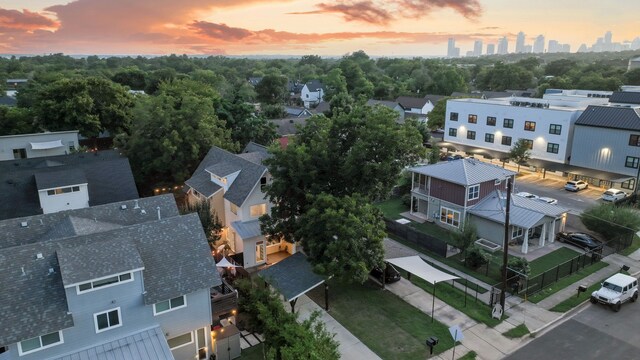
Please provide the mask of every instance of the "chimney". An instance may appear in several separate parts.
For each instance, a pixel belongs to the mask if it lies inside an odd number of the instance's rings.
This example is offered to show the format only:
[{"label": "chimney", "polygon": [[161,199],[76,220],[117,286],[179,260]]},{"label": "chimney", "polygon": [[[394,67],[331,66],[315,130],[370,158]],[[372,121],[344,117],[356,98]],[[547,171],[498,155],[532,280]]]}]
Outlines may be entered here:
[{"label": "chimney", "polygon": [[134,209],[138,209],[140,208],[137,198],[134,202]]},{"label": "chimney", "polygon": [[159,220],[161,220],[161,215],[160,208],[158,205],[157,210],[158,221]]}]

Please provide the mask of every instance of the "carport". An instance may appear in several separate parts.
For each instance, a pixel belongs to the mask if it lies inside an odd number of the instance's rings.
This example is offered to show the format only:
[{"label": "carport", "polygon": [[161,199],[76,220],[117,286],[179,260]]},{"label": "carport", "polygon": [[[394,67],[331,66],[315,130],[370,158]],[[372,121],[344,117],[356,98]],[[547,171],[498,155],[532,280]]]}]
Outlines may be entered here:
[{"label": "carport", "polygon": [[434,319],[434,314],[436,291],[436,284],[440,282],[458,279],[458,277],[439,270],[426,263],[420,256],[414,255],[416,256],[411,256],[398,258],[388,259],[386,261],[398,267],[403,269],[409,273],[415,275],[433,285],[432,313],[432,323]]},{"label": "carport", "polygon": [[328,286],[325,282],[326,278],[313,272],[312,265],[307,261],[307,256],[300,252],[298,252],[288,257],[269,267],[258,272],[258,276],[264,280],[269,285],[277,289],[286,301],[290,303],[292,314],[295,310],[295,305],[298,298],[311,290],[324,283],[325,287],[325,310],[329,310],[328,295]]}]

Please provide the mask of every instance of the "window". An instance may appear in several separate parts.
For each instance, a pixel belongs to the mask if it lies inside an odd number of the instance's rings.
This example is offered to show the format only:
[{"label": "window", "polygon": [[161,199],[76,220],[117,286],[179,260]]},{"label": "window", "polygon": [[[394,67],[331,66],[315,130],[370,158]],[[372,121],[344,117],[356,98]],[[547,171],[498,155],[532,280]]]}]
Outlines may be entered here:
[{"label": "window", "polygon": [[502,136],[502,140],[501,143],[502,145],[511,146],[512,141],[512,137],[508,136]]},{"label": "window", "polygon": [[558,154],[559,150],[559,144],[549,143],[547,145],[547,152],[550,153]]},{"label": "window", "polygon": [[69,142],[68,145],[69,152],[72,153],[75,151],[75,146],[73,142]]},{"label": "window", "polygon": [[237,206],[234,204],[230,202],[230,210],[233,214],[237,215]]},{"label": "window", "polygon": [[488,133],[486,133],[485,136],[485,142],[492,143],[494,142],[494,134]]},{"label": "window", "polygon": [[80,190],[80,186],[71,186],[73,187],[69,187],[59,188],[47,190],[47,195],[50,196],[67,193],[75,192],[79,192]]},{"label": "window", "polygon": [[13,149],[13,153],[14,159],[23,159],[27,157],[26,154],[26,149],[22,148],[20,149]]},{"label": "window", "polygon": [[154,315],[156,315],[173,310],[181,308],[186,307],[186,299],[184,295],[182,296],[176,297],[169,300],[164,301],[154,304]]},{"label": "window", "polygon": [[503,122],[503,127],[506,128],[513,128],[514,122],[514,120],[512,119],[505,118]]},{"label": "window", "polygon": [[561,134],[562,125],[552,124],[550,124],[549,132],[550,134],[559,135]]},{"label": "window", "polygon": [[476,136],[476,132],[474,131],[467,131],[467,139],[475,140]]},{"label": "window", "polygon": [[492,117],[488,116],[486,122],[487,125],[490,126],[495,126],[496,124],[496,117]]},{"label": "window", "polygon": [[629,144],[631,146],[636,146],[636,147],[640,146],[640,135],[630,135]]},{"label": "window", "polygon": [[257,263],[265,261],[265,245],[264,241],[260,241],[256,243],[256,263]]},{"label": "window", "polygon": [[477,115],[474,114],[470,114],[468,117],[468,122],[471,123],[476,124],[477,122]]},{"label": "window", "polygon": [[450,115],[450,121],[458,121],[458,113],[456,112],[451,112]]},{"label": "window", "polygon": [[449,131],[449,136],[454,137],[458,136],[457,135],[457,129],[455,128],[450,128]]},{"label": "window", "polygon": [[624,189],[628,189],[633,190],[635,187],[635,179],[630,179],[626,181],[621,183],[621,187]]},{"label": "window", "polygon": [[525,121],[524,130],[527,131],[535,131],[536,126],[536,122],[529,121]]},{"label": "window", "polygon": [[94,317],[96,332],[97,333],[121,326],[120,308],[115,308],[102,313],[94,314]]},{"label": "window", "polygon": [[20,356],[47,348],[64,343],[61,331],[52,333],[26,340],[20,342],[18,348]]},{"label": "window", "polygon": [[529,150],[532,150],[533,148],[533,140],[526,139],[522,139],[524,144],[526,145]]},{"label": "window", "polygon": [[261,191],[264,191],[264,188],[267,184],[267,179],[266,177],[262,177],[260,181],[260,187]]},{"label": "window", "polygon": [[441,207],[441,214],[440,221],[443,223],[457,227],[459,227],[460,216],[460,212],[445,207]]},{"label": "window", "polygon": [[79,284],[77,288],[77,293],[81,293],[98,288],[118,284],[116,283],[127,282],[134,280],[133,279],[132,273],[127,273],[118,275],[85,283]]},{"label": "window", "polygon": [[640,158],[636,157],[628,156],[627,155],[625,163],[625,167],[632,168],[638,168],[638,166],[640,162]]},{"label": "window", "polygon": [[471,186],[468,189],[468,200],[472,200],[477,199],[479,198],[479,194],[480,186],[479,184]]},{"label": "window", "polygon": [[193,343],[193,339],[191,331],[182,335],[177,336],[167,340],[170,349],[173,350],[180,347]]},{"label": "window", "polygon": [[523,228],[521,227],[514,226],[512,229],[512,238],[516,238],[519,237],[523,235]]},{"label": "window", "polygon": [[250,216],[253,217],[258,217],[266,213],[266,203],[262,203],[264,204],[252,205],[250,208]]}]

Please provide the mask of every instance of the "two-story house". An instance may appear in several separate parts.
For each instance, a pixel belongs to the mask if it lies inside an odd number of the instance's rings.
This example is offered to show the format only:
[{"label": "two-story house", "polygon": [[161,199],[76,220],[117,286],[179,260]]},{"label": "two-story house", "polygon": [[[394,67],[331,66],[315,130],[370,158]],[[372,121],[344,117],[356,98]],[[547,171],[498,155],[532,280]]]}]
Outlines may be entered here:
[{"label": "two-story house", "polygon": [[0,219],[5,219],[74,209],[139,198],[138,193],[128,159],[114,150],[91,153],[77,153],[66,155],[0,161]]},{"label": "two-story house", "polygon": [[63,155],[71,153],[79,148],[78,130],[73,131],[66,131],[11,135],[0,136],[0,161],[7,160]]},{"label": "two-story house", "polygon": [[211,336],[212,313],[210,289],[222,283],[197,214],[180,216],[172,194],[59,212],[0,221],[0,301],[0,359],[137,359],[206,359],[214,348]]},{"label": "two-story house", "polygon": [[416,97],[402,96],[398,97],[395,101],[401,105],[405,109],[406,117],[414,117],[423,122],[427,121],[428,117],[428,113],[432,110],[437,102],[441,100],[445,96],[433,95],[427,95],[422,98]]},{"label": "two-story house", "polygon": [[190,179],[185,182],[188,187],[187,193],[189,201],[208,201],[224,226],[222,236],[236,254],[242,254],[242,264],[245,268],[249,268],[273,262],[268,260],[267,256],[277,253],[282,255],[295,253],[295,245],[280,239],[267,238],[261,232],[259,217],[270,212],[272,205],[268,200],[264,191],[264,187],[270,180],[270,175],[261,161],[270,155],[265,147],[251,142],[241,154],[234,154],[214,146],[204,158]]},{"label": "two-story house", "polygon": [[325,92],[323,84],[318,80],[311,80],[305,84],[302,88],[301,93],[301,99],[303,103],[305,108],[313,107],[317,105],[323,101],[324,93]]}]

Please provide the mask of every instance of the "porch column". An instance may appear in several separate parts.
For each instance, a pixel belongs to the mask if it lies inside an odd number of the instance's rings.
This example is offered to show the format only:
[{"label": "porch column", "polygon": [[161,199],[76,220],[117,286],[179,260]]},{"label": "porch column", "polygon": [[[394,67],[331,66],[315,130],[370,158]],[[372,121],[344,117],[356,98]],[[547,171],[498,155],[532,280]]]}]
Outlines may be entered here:
[{"label": "porch column", "polygon": [[547,234],[547,223],[545,222],[542,227],[542,232],[539,241],[539,246],[542,247],[545,245],[546,238]]},{"label": "porch column", "polygon": [[[408,213],[413,214],[413,210],[414,206],[413,208],[414,197],[411,193],[410,196],[410,212]],[[412,190],[413,192],[413,187]]]},{"label": "porch column", "polygon": [[523,231],[524,235],[523,235],[524,237],[522,246],[521,250],[523,254],[527,254],[528,252],[528,240],[529,236],[528,235],[528,230],[530,229],[527,229]]},{"label": "porch column", "polygon": [[555,241],[555,225],[557,218],[554,218],[554,219],[551,226],[550,238],[549,241],[550,243],[554,243]]},{"label": "porch column", "polygon": [[565,214],[567,213],[563,214],[560,227],[560,231],[564,231],[566,223],[567,214]]}]

